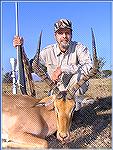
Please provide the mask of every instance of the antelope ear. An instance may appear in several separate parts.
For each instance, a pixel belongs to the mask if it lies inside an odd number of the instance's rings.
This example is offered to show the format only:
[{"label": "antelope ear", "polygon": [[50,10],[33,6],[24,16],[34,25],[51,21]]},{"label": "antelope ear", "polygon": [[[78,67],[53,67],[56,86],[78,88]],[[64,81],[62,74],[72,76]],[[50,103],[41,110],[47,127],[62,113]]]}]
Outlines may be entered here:
[{"label": "antelope ear", "polygon": [[34,107],[41,106],[45,106],[45,102],[37,102],[31,107],[33,108]]}]

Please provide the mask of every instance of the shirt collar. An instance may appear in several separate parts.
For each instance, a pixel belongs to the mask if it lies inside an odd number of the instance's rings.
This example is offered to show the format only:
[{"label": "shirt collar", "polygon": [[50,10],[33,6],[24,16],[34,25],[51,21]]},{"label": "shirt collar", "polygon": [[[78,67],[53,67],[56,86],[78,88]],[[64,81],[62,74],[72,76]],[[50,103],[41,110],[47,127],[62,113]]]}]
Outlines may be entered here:
[{"label": "shirt collar", "polygon": [[56,46],[56,56],[58,56],[62,53],[59,48],[57,43]]},{"label": "shirt collar", "polygon": [[72,40],[70,44],[70,45],[67,51],[64,53],[61,52],[58,46],[58,44],[56,44],[56,56],[60,56],[62,54],[67,55],[65,54],[69,53],[70,50],[72,45]]}]

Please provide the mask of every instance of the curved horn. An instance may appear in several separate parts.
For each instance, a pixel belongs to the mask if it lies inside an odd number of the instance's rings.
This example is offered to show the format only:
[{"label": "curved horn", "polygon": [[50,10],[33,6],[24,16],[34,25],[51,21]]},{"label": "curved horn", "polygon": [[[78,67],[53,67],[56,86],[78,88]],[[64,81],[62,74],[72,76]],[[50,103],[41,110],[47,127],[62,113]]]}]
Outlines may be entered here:
[{"label": "curved horn", "polygon": [[37,49],[35,56],[34,55],[33,61],[37,56],[37,61],[39,61],[39,57],[41,45],[42,33],[42,29],[39,36],[39,37]]},{"label": "curved horn", "polygon": [[34,56],[33,61],[34,59],[33,64],[33,69],[36,74],[43,80],[52,88],[50,89],[54,89],[54,93],[58,93],[59,95],[60,92],[56,85],[45,72],[42,68],[40,63],[39,62],[39,58],[41,45],[42,31],[41,32],[39,38],[37,49],[36,55]]},{"label": "curved horn", "polygon": [[98,64],[97,53],[96,48],[95,39],[92,27],[91,29],[92,35],[92,42],[93,56],[93,68],[94,66],[97,71],[98,69]]},{"label": "curved horn", "polygon": [[[94,34],[92,29],[91,27],[92,35],[92,41],[93,57],[93,66],[89,73],[86,75],[84,75],[82,79],[80,79],[75,85],[74,84],[72,88],[67,90],[67,96],[70,96],[68,97],[73,98],[74,96],[74,95],[79,88],[87,81],[92,77],[97,74],[98,60],[97,58],[96,47]],[[51,89],[54,89],[54,94],[60,94],[60,90],[57,87],[57,86],[49,77],[40,66],[39,61],[39,55],[41,43],[40,40],[41,42],[41,35],[40,37],[38,47],[39,51],[38,49],[38,54],[35,55],[35,59],[33,63],[33,68],[35,73],[51,87]]]},{"label": "curved horn", "polygon": [[95,39],[94,34],[92,29],[91,27],[92,37],[92,42],[93,56],[93,66],[89,73],[83,76],[83,78],[81,79],[74,85],[73,86],[71,89],[68,89],[70,95],[73,97],[76,92],[84,83],[97,74],[98,68],[98,62],[96,48]]}]

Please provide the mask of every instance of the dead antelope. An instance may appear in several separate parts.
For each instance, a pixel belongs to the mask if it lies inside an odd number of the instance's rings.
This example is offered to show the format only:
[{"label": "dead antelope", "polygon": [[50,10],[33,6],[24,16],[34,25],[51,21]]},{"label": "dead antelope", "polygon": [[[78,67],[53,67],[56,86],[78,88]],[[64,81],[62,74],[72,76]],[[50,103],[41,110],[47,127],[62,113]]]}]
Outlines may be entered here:
[{"label": "dead antelope", "polygon": [[[85,75],[84,76],[79,82],[74,85],[73,85],[72,89],[67,89],[67,93],[63,92],[60,92],[58,88],[56,86],[39,66],[40,65],[36,66],[38,71],[39,76],[49,84],[52,89],[54,89],[54,94],[45,98],[41,100],[39,100],[30,96],[24,95],[3,95],[2,98],[2,139],[4,139],[2,145],[4,147],[25,148],[35,148],[33,147],[42,148],[48,148],[48,144],[46,140],[44,139],[45,137],[50,135],[57,131],[57,138],[62,141],[68,141],[70,137],[70,131],[69,129],[71,124],[71,120],[75,105],[74,95],[77,90],[87,81],[93,76],[96,74],[97,70],[94,62],[94,65],[89,74]],[[94,58],[96,58],[96,49],[94,48],[95,53],[94,54]],[[48,104],[50,100],[51,105],[48,105]]]},{"label": "dead antelope", "polygon": [[[31,148],[35,147],[42,148],[47,148],[48,146],[47,141],[43,139],[47,136],[53,134],[57,129],[57,136],[59,140],[68,140],[69,138],[69,129],[71,116],[75,105],[73,99],[71,100],[66,99],[66,102],[63,97],[59,99],[59,98],[53,96],[47,97],[43,99],[43,102],[45,102],[52,99],[54,101],[52,106],[50,107],[52,108],[40,106],[35,106],[36,102],[40,101],[36,99],[26,95],[3,95],[2,110],[2,138],[6,140],[5,141],[2,146],[4,147],[25,148]],[[56,107],[54,112],[53,106]]]}]

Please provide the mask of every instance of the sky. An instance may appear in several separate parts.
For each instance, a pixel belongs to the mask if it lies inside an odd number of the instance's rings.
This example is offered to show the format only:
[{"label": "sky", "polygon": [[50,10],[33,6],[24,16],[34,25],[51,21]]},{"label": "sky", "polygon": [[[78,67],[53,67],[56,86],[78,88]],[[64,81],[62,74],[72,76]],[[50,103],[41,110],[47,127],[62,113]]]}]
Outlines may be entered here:
[{"label": "sky", "polygon": [[[36,52],[37,48],[38,40],[41,30],[43,31],[42,36],[42,42],[41,49],[47,46],[47,45],[55,43],[54,34],[54,24],[57,20],[62,18],[66,18],[72,21],[73,27],[73,36],[72,40],[75,41],[80,42],[89,48],[90,52],[92,56],[92,47],[91,26],[94,32],[98,57],[103,57],[106,62],[103,69],[112,69],[112,60],[111,62],[112,54],[111,35],[112,31],[111,26],[112,28],[112,3],[110,2],[65,2],[67,1],[61,2],[33,2],[27,1],[25,2],[19,2],[19,35],[24,38],[24,48],[26,53],[29,60],[33,58]],[[8,72],[11,71],[11,67],[10,60],[12,57],[16,59],[16,50],[13,46],[13,38],[16,33],[16,22],[15,3],[12,1],[8,2],[8,1],[3,2],[2,0],[1,7],[1,49],[2,67],[4,72]]]}]

